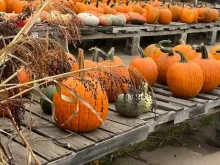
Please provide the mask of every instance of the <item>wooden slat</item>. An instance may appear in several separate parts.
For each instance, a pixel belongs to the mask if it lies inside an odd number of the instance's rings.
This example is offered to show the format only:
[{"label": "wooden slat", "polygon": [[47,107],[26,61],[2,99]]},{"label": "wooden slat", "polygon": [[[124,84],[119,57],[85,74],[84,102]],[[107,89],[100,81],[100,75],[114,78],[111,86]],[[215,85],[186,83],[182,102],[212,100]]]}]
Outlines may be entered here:
[{"label": "wooden slat", "polygon": [[155,94],[157,100],[169,102],[175,103],[189,107],[193,107],[197,105],[196,104],[194,101],[194,103],[191,101],[186,100],[173,97],[169,97],[158,94]]},{"label": "wooden slat", "polygon": [[159,115],[151,112],[149,113],[144,113],[139,116],[138,117],[138,118],[143,120],[147,120],[158,117]]},{"label": "wooden slat", "polygon": [[157,107],[163,110],[172,111],[179,111],[184,109],[184,107],[176,105],[172,105],[172,104],[159,101],[155,102],[157,103]]},{"label": "wooden slat", "polygon": [[198,98],[202,98],[212,100],[216,100],[220,98],[218,96],[214,96],[209,94],[203,94],[201,93],[197,95]]},{"label": "wooden slat", "polygon": [[[33,132],[29,133],[29,130],[23,127],[22,130],[24,131],[22,131],[26,138],[26,139],[30,145],[33,151],[38,155],[42,157],[48,161],[50,162],[51,161],[58,159],[62,157],[69,156],[67,155],[73,154],[73,152],[57,145],[50,139],[40,135]],[[17,137],[14,139],[21,144],[22,144],[21,138]]]},{"label": "wooden slat", "polygon": [[219,89],[215,89],[211,92],[209,93],[216,96],[220,96],[220,90]]},{"label": "wooden slat", "polygon": [[[69,136],[67,135],[70,135],[70,132],[65,131],[57,127],[52,123],[50,123],[47,121],[35,115],[31,115],[28,113],[26,113],[24,118],[25,118],[23,123],[27,126],[28,126],[31,124],[30,118],[31,117],[35,121],[32,127],[33,131],[34,131],[48,137],[56,139],[60,142],[65,144],[69,143],[71,149],[75,151],[78,151],[88,147],[95,144],[94,143],[94,142],[83,137],[75,133],[72,133],[71,136]],[[67,138],[63,138],[67,136]],[[61,140],[58,140],[59,139]]]},{"label": "wooden slat", "polygon": [[128,118],[120,116],[119,114],[115,112],[109,111],[108,114],[107,118],[112,121],[114,121],[118,123],[133,127],[134,127],[145,124],[147,122],[145,121],[140,119],[134,118]]},{"label": "wooden slat", "polygon": [[100,128],[101,128],[106,131],[113,132],[111,133],[119,134],[123,132],[125,132],[133,128],[131,127],[117,123],[112,121],[106,120]]},{"label": "wooden slat", "polygon": [[[25,127],[22,127],[22,132],[26,138],[32,149],[36,154],[37,155],[48,161],[50,161],[55,160],[73,153],[73,152],[66,149],[57,145],[50,139],[40,135],[33,132],[30,133]],[[1,118],[1,124],[3,120],[5,124],[4,123],[3,127],[3,129],[8,128],[4,126],[10,126],[12,129],[11,123],[9,119],[5,119]],[[20,143],[22,146],[23,144],[21,140],[20,137],[16,136],[15,141]],[[1,128],[2,130],[2,127],[0,127]]]},{"label": "wooden slat", "polygon": [[[27,159],[27,148],[26,150],[23,146],[16,142],[12,141],[10,143],[10,152],[11,152],[13,157],[16,164],[17,165],[24,165]],[[5,136],[4,135],[0,135],[0,140],[3,145],[4,146],[6,151],[8,154],[9,156],[9,152],[7,147],[5,146],[8,146],[9,139]],[[47,162],[46,160],[36,155],[36,156],[41,163],[44,164]],[[30,165],[34,165],[35,163],[33,159],[32,157]]]},{"label": "wooden slat", "polygon": [[173,96],[173,94],[169,91],[159,88],[153,87],[154,92],[160,94],[161,94],[165,96]]},{"label": "wooden slat", "polygon": [[116,135],[113,133],[108,132],[100,129],[96,129],[96,130],[90,132],[84,133],[80,133],[80,135],[81,135],[92,140],[96,142],[101,142],[105,140],[107,140],[113,137],[114,136]]},{"label": "wooden slat", "polygon": [[187,100],[195,101],[195,102],[199,103],[204,104],[210,101],[208,100],[207,100],[199,98],[188,98]]}]

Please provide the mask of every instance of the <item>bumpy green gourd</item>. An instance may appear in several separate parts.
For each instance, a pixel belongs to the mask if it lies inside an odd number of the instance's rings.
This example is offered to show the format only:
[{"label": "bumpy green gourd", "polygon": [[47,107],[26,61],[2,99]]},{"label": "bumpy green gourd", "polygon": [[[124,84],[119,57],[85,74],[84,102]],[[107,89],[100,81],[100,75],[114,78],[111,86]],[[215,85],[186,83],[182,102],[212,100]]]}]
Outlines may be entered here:
[{"label": "bumpy green gourd", "polygon": [[[43,92],[46,97],[52,101],[53,100],[53,96],[54,96],[56,90],[56,86],[52,85],[50,85],[44,89]],[[52,114],[52,108],[51,103],[46,100],[45,101],[42,97],[40,100],[40,104],[43,111],[48,114]]]},{"label": "bumpy green gourd", "polygon": [[148,85],[149,84],[145,83],[141,92],[138,96],[130,94],[120,94],[117,99],[115,103],[115,106],[117,111],[121,116],[130,117],[136,117],[143,113],[149,112],[150,108],[151,108],[152,104],[153,103],[152,98],[148,93]]}]

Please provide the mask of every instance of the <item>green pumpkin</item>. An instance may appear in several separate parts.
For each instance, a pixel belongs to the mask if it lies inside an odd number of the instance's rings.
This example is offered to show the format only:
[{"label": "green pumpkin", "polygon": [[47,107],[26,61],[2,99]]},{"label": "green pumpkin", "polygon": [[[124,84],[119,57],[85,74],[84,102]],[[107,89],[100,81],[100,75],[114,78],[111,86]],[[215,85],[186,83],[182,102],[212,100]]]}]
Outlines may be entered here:
[{"label": "green pumpkin", "polygon": [[115,103],[115,106],[117,111],[121,116],[130,117],[137,117],[144,112],[145,113],[150,111],[152,104],[153,103],[152,98],[147,92],[148,85],[146,85],[145,87],[144,85],[144,89],[139,95],[125,94],[120,94],[117,99]]},{"label": "green pumpkin", "polygon": [[[50,85],[46,87],[43,91],[43,92],[46,97],[52,101],[53,99],[53,97],[56,91],[56,86],[52,85]],[[47,114],[52,114],[52,108],[51,103],[46,100],[42,98],[40,100],[40,104],[43,111]]]}]

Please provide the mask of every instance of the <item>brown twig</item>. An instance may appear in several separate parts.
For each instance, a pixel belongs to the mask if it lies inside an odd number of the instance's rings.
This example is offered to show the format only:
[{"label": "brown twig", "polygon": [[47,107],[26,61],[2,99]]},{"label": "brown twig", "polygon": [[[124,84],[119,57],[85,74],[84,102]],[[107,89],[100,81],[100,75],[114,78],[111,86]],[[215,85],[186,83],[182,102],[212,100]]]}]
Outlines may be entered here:
[{"label": "brown twig", "polygon": [[20,131],[16,124],[16,123],[12,115],[10,110],[8,108],[7,111],[10,117],[10,119],[16,131],[20,137],[24,144],[27,149],[28,149],[31,154],[31,155],[33,158],[36,164],[37,165],[41,165],[41,163],[38,159],[33,152],[33,151],[30,146],[29,144],[22,133]]}]

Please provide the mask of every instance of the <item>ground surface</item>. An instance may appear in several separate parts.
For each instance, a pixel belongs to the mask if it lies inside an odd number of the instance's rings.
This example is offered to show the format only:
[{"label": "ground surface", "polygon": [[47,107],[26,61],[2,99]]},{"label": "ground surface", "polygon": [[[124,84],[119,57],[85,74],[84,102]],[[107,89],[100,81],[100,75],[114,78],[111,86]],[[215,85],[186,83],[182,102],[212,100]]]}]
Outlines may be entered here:
[{"label": "ground surface", "polygon": [[160,148],[158,148],[150,152],[143,149],[143,150],[137,152],[133,152],[130,154],[125,156],[125,155],[117,158],[110,164],[115,165],[219,165],[220,163],[220,148],[218,148],[214,146],[212,146],[207,143],[209,135],[209,133],[211,125],[210,125],[202,127],[199,131],[197,131],[191,135],[187,135],[185,141],[186,139],[186,146],[174,147],[176,146],[166,145]]}]

